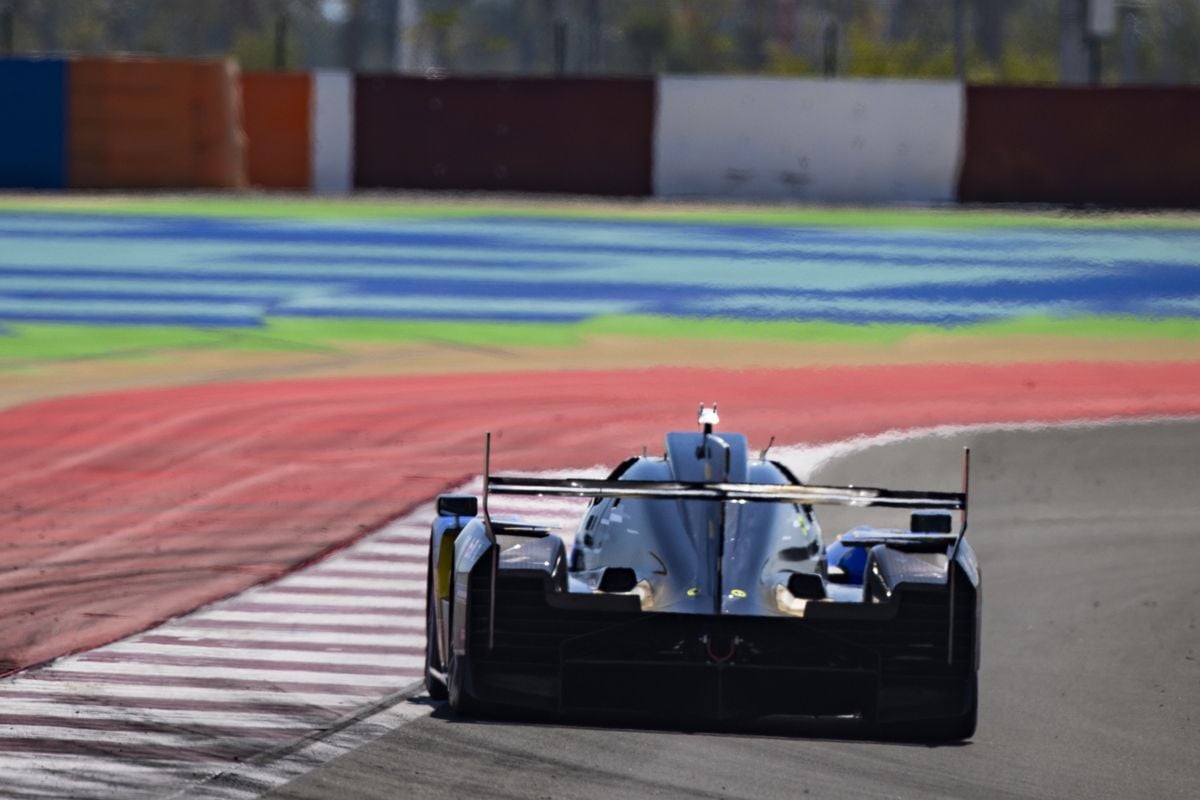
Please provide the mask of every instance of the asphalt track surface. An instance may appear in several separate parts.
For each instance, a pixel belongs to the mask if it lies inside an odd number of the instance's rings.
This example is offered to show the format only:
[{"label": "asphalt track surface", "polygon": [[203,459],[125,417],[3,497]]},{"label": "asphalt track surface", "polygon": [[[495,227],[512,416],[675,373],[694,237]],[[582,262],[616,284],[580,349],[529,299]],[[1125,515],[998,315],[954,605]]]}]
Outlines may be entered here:
[{"label": "asphalt track surface", "polygon": [[[601,727],[589,725],[457,720],[442,708],[267,795],[278,800],[416,797],[750,798],[845,797],[1114,797],[1200,797],[1200,634],[1199,523],[1196,517],[1196,475],[1200,468],[1200,422],[1162,422],[1081,428],[978,433],[880,446],[837,460],[818,474],[827,481],[942,487],[961,443],[975,448],[971,537],[983,564],[985,591],[980,727],[970,743],[946,746],[856,741],[835,730],[765,727],[740,732]],[[841,521],[825,516],[827,536]]]}]

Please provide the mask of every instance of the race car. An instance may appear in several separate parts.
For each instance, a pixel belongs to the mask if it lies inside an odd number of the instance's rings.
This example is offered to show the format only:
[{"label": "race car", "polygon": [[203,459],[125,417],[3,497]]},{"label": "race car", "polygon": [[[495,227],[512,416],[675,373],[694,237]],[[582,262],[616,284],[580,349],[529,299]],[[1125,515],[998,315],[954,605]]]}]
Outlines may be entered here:
[{"label": "race car", "polygon": [[[976,728],[980,627],[980,571],[966,538],[968,451],[961,493],[804,485],[783,464],[750,451],[744,435],[715,432],[717,409],[701,406],[698,430],[667,433],[663,456],[631,456],[603,479],[491,476],[488,437],[482,495],[440,495],[431,536],[428,573],[426,687],[460,715],[528,708],[555,714],[646,716],[685,721],[741,720],[780,716],[844,719],[869,734],[955,741],[972,737]],[[487,500],[493,493],[591,498],[570,548],[549,528],[490,515]],[[813,507],[824,504],[911,510],[908,529],[855,528],[825,544]]]}]

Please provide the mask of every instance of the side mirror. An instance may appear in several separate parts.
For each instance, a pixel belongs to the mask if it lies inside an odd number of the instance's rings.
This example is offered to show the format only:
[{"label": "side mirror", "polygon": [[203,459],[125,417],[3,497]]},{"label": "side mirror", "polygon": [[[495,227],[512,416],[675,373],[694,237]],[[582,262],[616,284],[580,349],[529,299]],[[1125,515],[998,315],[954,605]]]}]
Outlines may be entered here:
[{"label": "side mirror", "polygon": [[950,513],[945,511],[916,511],[911,514],[910,529],[913,533],[928,533],[941,534],[950,533],[952,529],[952,522]]},{"label": "side mirror", "polygon": [[478,500],[474,495],[444,494],[437,497],[436,506],[438,516],[445,517],[475,517],[478,512]]}]

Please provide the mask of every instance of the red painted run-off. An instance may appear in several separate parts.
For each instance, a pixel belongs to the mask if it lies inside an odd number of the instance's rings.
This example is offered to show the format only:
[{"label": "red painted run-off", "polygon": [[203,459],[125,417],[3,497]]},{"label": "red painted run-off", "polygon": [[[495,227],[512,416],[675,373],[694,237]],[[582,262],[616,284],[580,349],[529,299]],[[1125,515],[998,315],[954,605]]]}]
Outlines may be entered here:
[{"label": "red painted run-off", "polygon": [[0,671],[15,669],[118,638],[290,570],[481,471],[483,431],[494,431],[494,467],[500,471],[612,464],[645,445],[656,449],[665,430],[691,428],[697,402],[720,400],[725,429],[745,431],[758,444],[814,442],[935,424],[1200,414],[1200,363],[883,367],[741,372],[684,368],[610,372],[486,374],[205,386],[68,398],[32,404],[0,414],[0,619],[4,619]]}]

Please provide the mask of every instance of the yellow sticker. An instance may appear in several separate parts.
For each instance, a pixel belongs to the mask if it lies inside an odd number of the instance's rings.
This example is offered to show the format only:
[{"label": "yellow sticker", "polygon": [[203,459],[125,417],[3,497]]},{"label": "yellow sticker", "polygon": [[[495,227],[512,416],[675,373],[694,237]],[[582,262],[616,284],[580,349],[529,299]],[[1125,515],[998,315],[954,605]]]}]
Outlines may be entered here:
[{"label": "yellow sticker", "polygon": [[690,597],[694,597],[699,595],[699,589],[695,587],[687,589],[686,595]]},{"label": "yellow sticker", "polygon": [[732,589],[730,592],[730,596],[736,598],[746,598],[747,594],[744,590],[738,589]]}]

